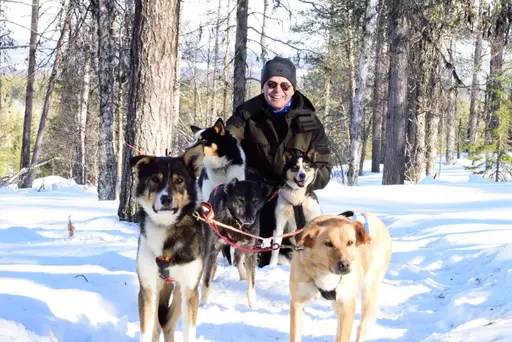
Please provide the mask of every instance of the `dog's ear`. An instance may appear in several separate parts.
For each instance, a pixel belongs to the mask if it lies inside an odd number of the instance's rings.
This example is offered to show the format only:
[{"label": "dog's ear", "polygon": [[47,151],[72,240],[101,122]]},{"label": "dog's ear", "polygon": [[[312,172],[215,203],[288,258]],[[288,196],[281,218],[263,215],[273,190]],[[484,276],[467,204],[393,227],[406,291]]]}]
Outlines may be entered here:
[{"label": "dog's ear", "polygon": [[312,162],[316,162],[317,152],[313,149],[309,150],[306,154],[306,155]]},{"label": "dog's ear", "polygon": [[299,240],[297,244],[299,246],[303,246],[308,248],[312,248],[314,244],[315,239],[317,238],[320,232],[320,228],[317,224],[310,222],[305,226],[303,233],[299,235]]},{"label": "dog's ear", "polygon": [[358,221],[354,221],[352,224],[354,227],[356,234],[356,247],[357,247],[362,244],[368,244],[371,240],[371,238],[367,231],[362,223]]},{"label": "dog's ear", "polygon": [[191,147],[187,149],[181,157],[184,163],[190,171],[192,171],[195,177],[198,177],[200,172],[204,155],[203,147],[200,143],[196,145]]},{"label": "dog's ear", "polygon": [[222,136],[224,136],[226,132],[225,126],[223,120],[220,118],[219,117],[214,126],[214,128],[216,133]]},{"label": "dog's ear", "polygon": [[154,160],[157,158],[154,156],[138,155],[140,156],[135,156],[130,159],[130,164],[131,168],[135,171],[138,176],[139,173],[139,167],[144,164],[149,164]]},{"label": "dog's ear", "polygon": [[223,187],[223,191],[227,194],[232,193],[236,184],[238,181],[237,176],[230,181]]},{"label": "dog's ear", "polygon": [[193,133],[194,134],[203,129],[201,129],[201,128],[194,125],[191,125],[190,127]]},{"label": "dog's ear", "polygon": [[283,156],[283,161],[284,165],[286,165],[290,159],[291,160],[293,157],[293,156],[292,152],[291,152],[287,150],[288,151],[284,151]]}]

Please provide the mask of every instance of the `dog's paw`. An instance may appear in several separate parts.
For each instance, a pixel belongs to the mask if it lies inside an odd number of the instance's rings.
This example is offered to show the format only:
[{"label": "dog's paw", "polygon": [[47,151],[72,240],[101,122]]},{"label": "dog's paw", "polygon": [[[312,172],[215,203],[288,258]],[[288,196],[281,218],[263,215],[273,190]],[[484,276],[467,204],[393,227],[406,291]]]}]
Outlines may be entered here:
[{"label": "dog's paw", "polygon": [[271,259],[268,265],[266,266],[270,269],[273,269],[277,268],[278,264],[278,260],[276,257],[275,259]]},{"label": "dog's paw", "polygon": [[253,290],[248,290],[247,294],[248,300],[248,305],[251,309],[255,309],[258,308],[258,304],[256,298],[256,292]]},{"label": "dog's paw", "polygon": [[202,307],[203,307],[207,305],[208,303],[208,299],[202,298],[201,299],[199,304],[201,308]]}]

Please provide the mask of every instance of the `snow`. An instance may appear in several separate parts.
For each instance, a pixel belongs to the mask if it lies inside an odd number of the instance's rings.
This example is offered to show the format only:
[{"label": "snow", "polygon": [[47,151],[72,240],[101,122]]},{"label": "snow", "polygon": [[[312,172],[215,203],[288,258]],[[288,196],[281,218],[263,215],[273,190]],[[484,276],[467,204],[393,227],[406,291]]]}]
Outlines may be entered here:
[{"label": "snow", "polygon": [[[393,238],[393,257],[382,287],[377,321],[368,331],[368,341],[512,341],[512,183],[495,183],[471,174],[463,168],[468,160],[461,160],[452,166],[442,165],[441,174],[434,178],[426,177],[418,185],[380,186],[382,174],[368,173],[370,164],[366,163],[359,187],[349,187],[333,182],[317,193],[324,213],[335,214],[347,210],[373,211],[388,225]],[[117,201],[98,201],[94,187],[85,188],[61,177],[52,176],[34,181],[33,189],[0,188],[0,341],[133,341],[139,339],[139,323],[137,307],[138,280],[134,269],[139,227],[117,220]],[[245,282],[239,281],[237,269],[221,262],[214,281],[209,304],[199,309],[197,334],[199,341],[288,341],[289,319],[288,267],[258,269],[256,277],[258,308],[250,309],[247,305]],[[328,302],[315,302],[306,307],[303,341],[334,341],[336,318]],[[67,226],[69,216],[76,227],[74,238],[68,238]],[[353,340],[360,317],[359,306],[353,331]],[[182,329],[178,325],[177,341],[182,341]]]}]

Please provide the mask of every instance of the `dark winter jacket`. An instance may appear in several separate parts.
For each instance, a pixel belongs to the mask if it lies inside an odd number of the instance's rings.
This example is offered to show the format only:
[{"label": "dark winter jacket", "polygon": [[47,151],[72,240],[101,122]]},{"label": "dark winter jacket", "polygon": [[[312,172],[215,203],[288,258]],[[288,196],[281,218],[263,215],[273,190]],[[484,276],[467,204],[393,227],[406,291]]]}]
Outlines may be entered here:
[{"label": "dark winter jacket", "polygon": [[312,148],[316,153],[316,161],[319,171],[312,189],[323,189],[329,181],[331,172],[330,153],[327,138],[322,124],[316,115],[314,107],[310,101],[297,90],[292,98],[292,107],[283,117],[279,117],[272,113],[262,94],[244,103],[237,108],[232,116],[227,120],[227,129],[242,142],[242,147],[246,155],[247,168],[255,169],[268,183],[276,185],[283,182],[283,151],[297,150],[307,154]]}]

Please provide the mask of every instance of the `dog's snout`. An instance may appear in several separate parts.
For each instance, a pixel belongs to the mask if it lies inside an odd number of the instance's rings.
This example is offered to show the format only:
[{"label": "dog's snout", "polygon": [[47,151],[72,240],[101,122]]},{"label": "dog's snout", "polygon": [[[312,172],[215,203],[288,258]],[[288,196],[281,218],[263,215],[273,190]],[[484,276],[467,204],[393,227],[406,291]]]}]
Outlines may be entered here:
[{"label": "dog's snout", "polygon": [[350,263],[347,259],[343,259],[339,261],[338,261],[336,265],[336,270],[338,274],[345,274],[349,272],[350,272]]},{"label": "dog's snout", "polygon": [[168,206],[172,203],[172,199],[170,195],[166,194],[165,194],[161,196],[160,200],[162,205],[167,206]]},{"label": "dog's snout", "polygon": [[299,180],[304,180],[306,176],[306,174],[304,173],[299,173],[298,176]]}]

